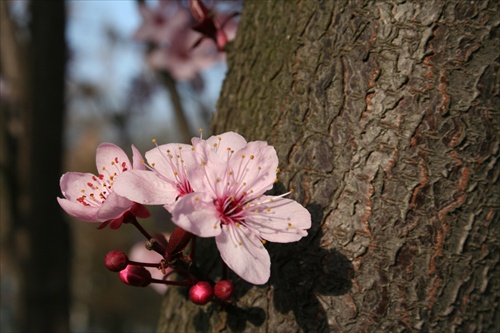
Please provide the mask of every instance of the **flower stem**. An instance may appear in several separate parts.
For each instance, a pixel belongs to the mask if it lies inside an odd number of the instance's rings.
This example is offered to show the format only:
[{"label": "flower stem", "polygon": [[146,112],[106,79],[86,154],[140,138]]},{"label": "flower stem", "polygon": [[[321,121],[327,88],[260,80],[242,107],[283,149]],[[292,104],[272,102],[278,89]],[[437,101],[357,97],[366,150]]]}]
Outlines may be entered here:
[{"label": "flower stem", "polygon": [[161,244],[157,242],[155,238],[153,237],[142,227],[134,216],[134,217],[129,220],[128,222],[134,225],[151,243],[152,248],[151,249],[155,251],[161,255],[164,256],[166,255],[166,250]]},{"label": "flower stem", "polygon": [[158,263],[145,263],[139,262],[128,260],[128,262],[127,263],[131,265],[147,267],[153,267],[157,268],[161,265]]},{"label": "flower stem", "polygon": [[156,283],[169,285],[184,286],[191,286],[195,284],[194,282],[185,280],[186,281],[176,281],[164,280],[156,279],[152,278],[151,281],[152,283]]}]

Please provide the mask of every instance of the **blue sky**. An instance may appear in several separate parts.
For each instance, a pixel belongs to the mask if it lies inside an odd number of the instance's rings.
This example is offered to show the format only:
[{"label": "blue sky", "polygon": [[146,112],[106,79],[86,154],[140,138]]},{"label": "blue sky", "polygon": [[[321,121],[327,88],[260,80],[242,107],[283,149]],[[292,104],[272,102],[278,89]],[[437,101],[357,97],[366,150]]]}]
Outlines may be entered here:
[{"label": "blue sky", "polygon": [[[137,10],[137,2],[130,0],[113,1],[68,1],[68,23],[67,32],[68,42],[75,58],[71,67],[71,75],[93,82],[97,82],[110,89],[112,94],[124,90],[122,84],[127,84],[131,76],[139,71],[143,63],[143,53],[139,43],[128,43],[111,47],[108,43],[105,33],[107,27],[118,33],[119,37],[132,40],[134,32],[140,25],[141,19]],[[107,84],[107,80],[113,80],[112,84]]]}]

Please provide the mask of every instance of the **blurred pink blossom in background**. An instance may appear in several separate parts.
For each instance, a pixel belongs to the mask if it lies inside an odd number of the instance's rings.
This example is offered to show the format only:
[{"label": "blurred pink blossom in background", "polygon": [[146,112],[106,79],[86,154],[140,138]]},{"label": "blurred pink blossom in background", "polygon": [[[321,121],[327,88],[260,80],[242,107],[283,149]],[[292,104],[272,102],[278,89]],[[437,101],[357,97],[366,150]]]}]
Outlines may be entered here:
[{"label": "blurred pink blossom in background", "polygon": [[[137,40],[149,43],[148,63],[154,68],[167,71],[175,79],[180,81],[193,80],[199,72],[213,65],[217,62],[226,60],[224,53],[218,51],[217,45],[210,39],[204,38],[199,42],[203,35],[193,30],[195,22],[189,10],[178,1],[161,1],[154,9],[143,3],[139,7],[142,23],[133,37]],[[235,38],[237,25],[234,20],[230,20],[222,28],[229,42]],[[214,19],[225,22],[230,15],[222,13],[217,13]]]}]

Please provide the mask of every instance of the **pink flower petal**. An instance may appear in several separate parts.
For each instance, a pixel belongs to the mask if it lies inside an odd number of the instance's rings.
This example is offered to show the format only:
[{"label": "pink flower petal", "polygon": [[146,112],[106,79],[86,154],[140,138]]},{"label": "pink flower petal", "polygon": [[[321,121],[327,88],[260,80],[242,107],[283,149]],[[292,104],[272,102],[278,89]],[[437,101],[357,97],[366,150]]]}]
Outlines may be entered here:
[{"label": "pink flower petal", "polygon": [[139,5],[139,12],[143,20],[143,22],[134,35],[134,39],[141,40],[149,40],[153,34],[155,28],[153,24],[154,20],[154,15],[152,11],[145,5]]},{"label": "pink flower petal", "polygon": [[150,150],[145,154],[148,164],[156,171],[166,178],[174,182],[178,182],[179,178],[184,175],[184,169],[191,166],[191,167],[196,163],[194,153],[191,145],[183,144],[164,144]]},{"label": "pink flower petal", "polygon": [[178,193],[176,186],[163,180],[155,173],[151,171],[137,170],[131,170],[121,175],[117,179],[112,189],[118,194],[128,199],[142,204],[153,205],[161,205],[174,203]]},{"label": "pink flower petal", "polygon": [[238,226],[232,225],[224,225],[222,233],[216,237],[216,243],[223,260],[234,272],[247,281],[254,284],[263,284],[267,282],[270,276],[270,258],[267,251],[259,239],[251,232],[242,225]]},{"label": "pink flower petal", "polygon": [[74,202],[66,199],[60,198],[56,198],[59,204],[67,214],[76,218],[83,221],[90,222],[98,222],[97,215],[98,207],[88,207],[78,202]]},{"label": "pink flower petal", "polygon": [[97,169],[99,173],[104,175],[105,179],[112,179],[119,174],[123,173],[124,171],[131,170],[132,166],[128,157],[122,149],[115,145],[111,143],[103,143],[98,146],[96,154],[96,161]]},{"label": "pink flower petal", "polygon": [[208,191],[213,192],[214,196],[216,195],[213,185],[216,183],[217,179],[224,179],[227,172],[227,167],[226,163],[222,162],[221,159],[205,141],[194,143],[195,151],[196,152],[195,157],[196,158],[195,167],[187,169],[187,173],[191,186],[194,191],[203,192]]},{"label": "pink flower petal", "polygon": [[212,197],[207,193],[191,193],[185,195],[179,199],[173,207],[172,212],[173,222],[185,230],[195,235],[202,237],[213,237],[218,235],[221,233],[220,220],[219,214],[214,206]]},{"label": "pink flower petal", "polygon": [[73,201],[75,201],[83,195],[89,196],[92,192],[95,195],[99,195],[100,189],[95,189],[96,186],[100,187],[101,183],[94,181],[95,176],[90,173],[68,172],[63,174],[60,180],[60,187],[62,192],[66,199]]},{"label": "pink flower petal", "polygon": [[221,196],[228,181],[235,181],[227,178],[231,171],[228,167],[227,161],[229,161],[234,152],[246,146],[246,140],[238,134],[233,132],[228,132],[217,136],[213,136],[206,140],[202,140],[198,138],[193,138],[192,140],[198,167],[189,169],[188,174],[193,190],[202,192],[207,191],[212,191],[216,197]]},{"label": "pink flower petal", "polygon": [[118,218],[125,212],[130,209],[132,205],[132,201],[121,196],[114,192],[110,193],[105,201],[100,208],[97,213],[97,217],[99,221],[106,221],[112,219]]},{"label": "pink flower petal", "polygon": [[[212,153],[217,154],[222,161],[227,162],[231,156],[228,152],[234,152],[239,150],[243,148],[247,145],[247,141],[243,137],[237,133],[233,132],[228,132],[221,134],[212,136],[206,140],[202,140],[198,138],[193,138],[192,143],[198,153],[199,152],[198,145],[203,144],[200,148],[204,150],[210,151]],[[212,156],[209,160],[213,160]]]},{"label": "pink flower petal", "polygon": [[249,143],[243,148],[234,153],[228,163],[230,168],[234,174],[234,180],[242,185],[239,191],[249,193],[248,198],[254,196],[258,196],[272,188],[276,177],[276,173],[278,165],[278,158],[275,149],[263,141],[255,141]]},{"label": "pink flower petal", "polygon": [[133,158],[133,162],[132,162],[134,171],[135,170],[146,170],[146,166],[145,166],[143,158],[139,150],[133,145],[132,146]]},{"label": "pink flower petal", "polygon": [[309,212],[301,205],[295,201],[279,197],[263,196],[261,198],[254,200],[248,209],[248,215],[247,222],[251,228],[255,228],[261,237],[269,241],[283,243],[299,241],[302,237],[307,236],[307,231],[311,226],[311,217]]}]

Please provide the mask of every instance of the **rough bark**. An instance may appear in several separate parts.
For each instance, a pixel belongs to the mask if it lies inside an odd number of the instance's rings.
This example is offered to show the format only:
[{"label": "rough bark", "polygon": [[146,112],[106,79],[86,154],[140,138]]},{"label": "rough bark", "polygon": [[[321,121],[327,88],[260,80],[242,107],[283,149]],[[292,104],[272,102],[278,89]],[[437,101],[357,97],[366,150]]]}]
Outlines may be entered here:
[{"label": "rough bark", "polygon": [[[282,188],[295,188],[293,198],[304,204],[313,215],[313,225],[307,238],[295,244],[269,244],[273,273],[267,286],[253,287],[239,281],[235,304],[224,311],[214,304],[200,307],[188,303],[182,290],[172,289],[167,293],[158,331],[260,331],[283,332],[450,331],[483,332],[500,330],[498,305],[499,251],[498,229],[499,217],[498,155],[500,122],[498,95],[499,38],[498,33],[499,15],[497,1],[319,1],[299,0],[291,2],[246,1],[237,37],[228,54],[229,69],[213,124],[214,134],[233,129],[251,140],[267,140],[276,147],[280,160]],[[213,252],[204,251],[203,266],[217,275],[217,261],[209,256],[216,253],[211,241],[205,241]]]}]

